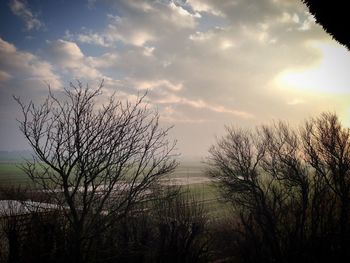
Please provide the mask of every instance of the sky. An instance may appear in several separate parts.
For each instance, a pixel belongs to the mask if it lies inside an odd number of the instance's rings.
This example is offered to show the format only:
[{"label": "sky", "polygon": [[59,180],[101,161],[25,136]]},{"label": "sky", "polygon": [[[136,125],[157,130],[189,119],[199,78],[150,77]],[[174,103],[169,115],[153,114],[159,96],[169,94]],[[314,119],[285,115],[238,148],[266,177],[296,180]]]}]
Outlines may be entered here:
[{"label": "sky", "polygon": [[60,0],[54,1],[26,0],[0,1],[0,150],[21,150],[29,148],[18,128],[17,119],[21,118],[19,107],[13,99],[13,95],[19,96],[25,101],[33,100],[40,103],[47,94],[49,84],[54,92],[59,93],[72,82],[78,79],[92,87],[104,80],[103,95],[107,96],[115,92],[120,100],[132,99],[148,90],[147,100],[151,107],[158,110],[163,126],[175,125],[168,136],[178,141],[177,150],[184,157],[205,157],[209,148],[215,142],[215,138],[224,134],[224,126],[231,126],[249,128],[281,119],[295,125],[302,123],[305,119],[325,111],[336,112],[345,126],[350,126],[350,52],[330,37],[314,20],[300,0],[109,0]]}]

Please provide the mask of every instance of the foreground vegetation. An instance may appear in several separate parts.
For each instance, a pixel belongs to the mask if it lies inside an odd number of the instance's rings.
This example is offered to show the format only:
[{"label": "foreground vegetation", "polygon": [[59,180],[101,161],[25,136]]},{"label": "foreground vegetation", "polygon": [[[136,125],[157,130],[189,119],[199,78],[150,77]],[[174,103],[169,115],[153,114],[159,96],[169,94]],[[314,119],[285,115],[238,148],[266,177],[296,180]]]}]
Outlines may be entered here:
[{"label": "foreground vegetation", "polygon": [[271,126],[262,126],[253,131],[231,128],[227,128],[227,135],[220,139],[217,144],[211,148],[210,169],[209,174],[219,181],[223,197],[234,206],[238,220],[235,228],[237,247],[243,260],[249,262],[339,262],[344,258],[349,259],[350,233],[350,202],[350,130],[343,127],[335,114],[325,113],[319,117],[310,119],[298,129],[293,129],[281,121]]},{"label": "foreground vegetation", "polygon": [[[89,248],[83,253],[87,255],[85,262],[205,262],[209,259],[209,233],[207,228],[208,218],[204,206],[200,204],[194,196],[178,192],[179,188],[168,188],[166,192],[158,193],[158,197],[134,208],[128,215],[109,224],[104,231],[94,235]],[[75,237],[63,209],[46,210],[46,211],[37,210],[26,214],[12,214],[2,215],[1,222],[1,262],[74,262],[75,258],[71,238]],[[19,189],[13,188],[9,189],[2,189],[0,199],[9,199],[13,198],[25,200],[29,199],[44,202],[43,195]],[[102,224],[105,215],[99,215]]]}]

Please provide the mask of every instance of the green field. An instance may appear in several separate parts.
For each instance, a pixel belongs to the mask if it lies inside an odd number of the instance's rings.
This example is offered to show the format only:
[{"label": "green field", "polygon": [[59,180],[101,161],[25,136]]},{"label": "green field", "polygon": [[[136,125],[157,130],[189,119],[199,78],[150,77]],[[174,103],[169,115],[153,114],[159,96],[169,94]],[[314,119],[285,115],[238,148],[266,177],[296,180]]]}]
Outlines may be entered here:
[{"label": "green field", "polygon": [[[181,184],[183,191],[195,196],[198,201],[202,203],[205,208],[210,214],[215,216],[227,212],[227,205],[222,203],[219,199],[220,195],[213,183],[209,182],[198,183],[198,179],[202,178],[206,179],[204,165],[200,163],[185,163],[180,165],[170,177],[178,179]],[[31,182],[28,176],[22,171],[18,162],[0,162],[0,186],[28,186]]]},{"label": "green field", "polygon": [[28,185],[30,182],[30,180],[26,174],[22,171],[20,167],[19,168],[20,163],[12,162],[0,162],[0,186],[9,186]]},{"label": "green field", "polygon": [[[20,162],[10,161],[5,162],[0,160],[0,185],[3,186],[25,185],[31,182],[26,174],[22,171],[20,167],[21,163]],[[180,178],[187,179],[187,177],[190,185],[191,179],[189,178],[196,177],[203,177],[205,173],[203,164],[197,163],[186,163],[179,165],[176,170],[170,177]]]},{"label": "green field", "polygon": [[184,187],[184,190],[187,191],[188,189],[188,193],[193,194],[196,198],[203,206],[206,210],[209,216],[212,218],[224,217],[224,215],[227,215],[230,211],[229,206],[228,204],[223,202],[224,201],[220,198],[220,194],[218,190],[213,183],[206,183],[204,184],[195,184]]}]

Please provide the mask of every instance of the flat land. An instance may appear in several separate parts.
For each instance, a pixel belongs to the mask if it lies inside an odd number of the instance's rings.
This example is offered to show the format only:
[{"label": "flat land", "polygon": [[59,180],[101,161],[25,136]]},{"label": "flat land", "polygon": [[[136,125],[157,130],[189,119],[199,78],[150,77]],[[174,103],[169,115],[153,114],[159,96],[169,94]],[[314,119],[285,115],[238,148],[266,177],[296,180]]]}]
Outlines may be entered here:
[{"label": "flat land", "polygon": [[[198,184],[209,183],[210,179],[205,175],[205,167],[200,163],[186,163],[180,165],[173,174],[169,176],[170,178],[171,184],[178,185],[185,185]],[[14,162],[8,161],[9,162],[0,161],[0,186],[16,186],[20,185],[24,186],[30,183],[30,179],[28,177],[20,167],[22,163],[13,161]],[[166,183],[167,179],[164,180]]]},{"label": "flat land", "polygon": [[[182,189],[195,197],[204,207],[208,212],[210,214],[216,217],[228,211],[228,206],[221,201],[220,200],[220,196],[218,191],[214,184],[209,177],[206,176],[205,171],[205,166],[200,163],[194,163],[186,162],[181,164],[169,178],[164,180],[165,184],[177,185],[182,187]],[[20,168],[21,163],[17,162],[0,162],[0,186],[10,187],[13,186],[28,186],[31,182],[27,175]]]},{"label": "flat land", "polygon": [[23,186],[27,185],[31,182],[30,181],[27,175],[22,171],[20,167],[20,163],[14,162],[0,162],[0,186],[19,186],[19,185]]}]

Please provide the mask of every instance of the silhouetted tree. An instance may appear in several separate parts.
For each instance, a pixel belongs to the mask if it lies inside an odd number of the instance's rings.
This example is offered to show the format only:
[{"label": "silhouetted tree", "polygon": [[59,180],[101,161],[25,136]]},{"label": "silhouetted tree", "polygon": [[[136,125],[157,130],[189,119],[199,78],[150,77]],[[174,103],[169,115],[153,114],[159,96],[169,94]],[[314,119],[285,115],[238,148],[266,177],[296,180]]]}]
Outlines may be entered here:
[{"label": "silhouetted tree", "polygon": [[339,260],[340,256],[349,256],[346,247],[350,245],[349,218],[350,160],[350,140],[349,129],[343,128],[336,115],[326,113],[317,118],[311,119],[299,130],[294,130],[284,123],[280,122],[271,126],[263,126],[254,131],[227,128],[227,135],[218,140],[217,144],[211,148],[209,161],[210,167],[209,174],[217,179],[222,192],[222,196],[234,206],[236,213],[240,216],[235,229],[236,241],[244,262],[283,262]]},{"label": "silhouetted tree", "polygon": [[208,222],[208,217],[202,203],[197,200],[195,196],[191,196],[187,193],[186,195],[178,195],[173,198],[162,199],[155,201],[154,214],[154,219],[156,223],[157,234],[157,249],[156,262],[163,262],[176,263],[179,262],[206,262],[208,259],[208,251],[209,243],[206,226]]},{"label": "silhouetted tree", "polygon": [[[33,262],[65,262],[65,258],[66,254],[64,252],[67,245],[65,241],[65,226],[67,225],[60,210],[54,209],[55,205],[51,205],[44,202],[48,200],[41,199],[44,195],[37,196],[35,192],[30,191],[30,189],[21,187],[2,187],[0,190],[0,262],[14,262],[19,263],[24,262],[28,263]],[[35,199],[41,202],[28,201]]]},{"label": "silhouetted tree", "polygon": [[348,33],[348,26],[349,24],[348,19],[348,15],[349,15],[346,1],[338,0],[329,1],[325,0],[302,0],[308,7],[310,11],[315,17],[317,22],[322,25],[326,32],[327,32],[336,40],[350,49],[350,37]]},{"label": "silhouetted tree", "polygon": [[95,236],[100,234],[112,224],[125,216],[136,203],[146,200],[152,190],[162,177],[172,172],[177,164],[174,158],[173,150],[176,143],[167,141],[168,129],[161,129],[158,122],[159,116],[157,112],[149,110],[143,101],[144,96],[138,98],[134,103],[120,101],[115,96],[111,96],[106,104],[99,106],[96,100],[101,93],[103,83],[96,89],[85,88],[79,81],[77,85],[71,84],[69,89],[65,89],[65,99],[58,99],[51,91],[43,104],[35,105],[32,101],[26,106],[19,98],[15,98],[21,107],[24,119],[19,121],[20,129],[35,152],[33,160],[27,161],[23,168],[33,181],[43,189],[62,209],[68,219],[72,232],[72,261],[77,262],[86,262]]},{"label": "silhouetted tree", "polygon": [[346,246],[349,245],[349,229],[350,193],[350,133],[349,129],[342,128],[337,116],[332,114],[322,114],[320,118],[312,119],[305,124],[302,135],[306,159],[307,163],[315,170],[315,175],[321,179],[337,201],[339,211],[335,221],[339,227],[340,235],[340,245],[343,253],[346,251]]},{"label": "silhouetted tree", "polygon": [[194,196],[176,191],[176,195],[169,194],[165,190],[158,198],[139,207],[144,209],[134,210],[107,231],[100,241],[98,247],[94,250],[96,262],[172,262],[176,263],[185,262],[208,262],[210,254],[209,249],[210,242],[207,229],[208,219],[207,213],[203,206]]}]

